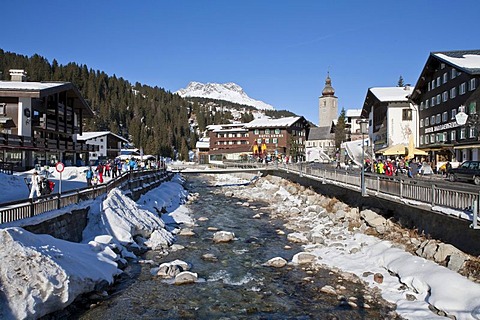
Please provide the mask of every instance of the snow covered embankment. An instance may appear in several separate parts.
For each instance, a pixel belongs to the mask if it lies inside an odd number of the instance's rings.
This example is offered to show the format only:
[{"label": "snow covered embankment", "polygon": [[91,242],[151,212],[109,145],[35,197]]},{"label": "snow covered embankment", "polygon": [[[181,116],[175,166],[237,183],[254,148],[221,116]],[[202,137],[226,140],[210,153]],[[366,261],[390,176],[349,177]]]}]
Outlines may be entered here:
[{"label": "snow covered embankment", "polygon": [[20,228],[0,229],[0,294],[0,319],[35,319],[52,312],[63,309],[75,300],[79,295],[96,290],[104,283],[112,283],[115,276],[121,273],[117,266],[119,262],[126,263],[126,258],[137,259],[129,249],[166,248],[172,243],[174,237],[163,220],[159,217],[158,212],[171,212],[164,215],[164,219],[171,223],[193,223],[182,205],[187,194],[178,177],[143,195],[137,204],[117,189],[112,190],[104,201],[98,200],[92,203],[89,215],[89,223],[83,234],[84,242],[80,244],[57,239],[47,235],[37,235]]}]

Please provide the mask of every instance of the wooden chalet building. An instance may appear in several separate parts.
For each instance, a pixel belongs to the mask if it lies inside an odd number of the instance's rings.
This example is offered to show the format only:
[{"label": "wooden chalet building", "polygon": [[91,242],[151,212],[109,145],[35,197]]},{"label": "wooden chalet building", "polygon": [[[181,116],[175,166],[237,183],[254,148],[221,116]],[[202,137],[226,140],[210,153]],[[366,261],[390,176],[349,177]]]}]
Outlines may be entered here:
[{"label": "wooden chalet building", "polygon": [[271,157],[278,156],[288,156],[293,160],[305,160],[305,144],[309,129],[309,125],[304,117],[288,117],[277,119],[256,119],[248,123],[217,125],[211,125],[207,127],[210,144],[209,152],[209,161],[239,160],[247,156],[255,156],[254,148],[264,145],[266,149],[266,153]]},{"label": "wooden chalet building", "polygon": [[[479,116],[480,110],[480,50],[432,52],[428,58],[410,98],[418,106],[419,118],[419,148],[429,153],[430,161],[436,163],[449,160],[462,162],[466,160],[480,160],[480,147],[479,136],[480,120]],[[464,126],[456,122],[456,115],[463,110],[471,119]]]},{"label": "wooden chalet building", "polygon": [[84,118],[93,116],[93,112],[74,85],[68,82],[25,82],[26,75],[23,70],[10,70],[11,81],[0,81],[0,164],[13,163],[15,170],[23,170],[31,168],[36,164],[45,165],[52,165],[59,161],[76,164],[79,159],[87,160],[89,151],[94,151],[98,148],[79,141],[73,141],[73,134],[82,134],[82,125]]},{"label": "wooden chalet building", "polygon": [[126,139],[109,131],[101,131],[99,132],[85,132],[82,134],[76,134],[74,138],[77,142],[84,142],[89,145],[94,145],[98,146],[98,151],[93,151],[89,153],[89,160],[92,161],[100,160],[101,161],[109,159],[114,159],[121,154],[122,147],[130,142]]}]

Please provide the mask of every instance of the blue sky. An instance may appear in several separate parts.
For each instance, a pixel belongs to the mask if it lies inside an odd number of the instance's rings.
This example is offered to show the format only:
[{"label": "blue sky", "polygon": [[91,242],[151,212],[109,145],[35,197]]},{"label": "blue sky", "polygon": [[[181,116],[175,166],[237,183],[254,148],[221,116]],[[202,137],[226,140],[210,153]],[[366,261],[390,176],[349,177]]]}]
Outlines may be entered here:
[{"label": "blue sky", "polygon": [[339,101],[339,109],[360,109],[369,87],[396,86],[401,74],[406,83],[415,84],[430,52],[451,50],[480,49],[478,21],[480,1],[476,0],[344,1],[259,0],[227,1],[180,0],[164,1],[52,1],[24,0],[2,2],[2,31],[0,35],[0,46],[3,50],[30,56],[37,53],[52,62],[54,58],[61,64],[75,62],[135,82],[164,88],[172,92],[185,87],[191,81],[224,83],[234,82],[240,85],[250,97],[269,103],[277,109],[288,109],[318,124],[318,98],[321,94],[328,70]]}]

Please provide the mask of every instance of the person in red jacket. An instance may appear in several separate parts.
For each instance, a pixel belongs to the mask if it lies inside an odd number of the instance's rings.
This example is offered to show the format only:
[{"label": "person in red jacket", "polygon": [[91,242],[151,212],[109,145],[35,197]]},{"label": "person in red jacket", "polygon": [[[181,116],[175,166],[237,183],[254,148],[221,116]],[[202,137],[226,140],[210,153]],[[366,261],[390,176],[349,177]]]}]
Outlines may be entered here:
[{"label": "person in red jacket", "polygon": [[103,183],[103,173],[104,167],[100,161],[96,169],[96,170],[98,174],[98,181],[99,183]]}]

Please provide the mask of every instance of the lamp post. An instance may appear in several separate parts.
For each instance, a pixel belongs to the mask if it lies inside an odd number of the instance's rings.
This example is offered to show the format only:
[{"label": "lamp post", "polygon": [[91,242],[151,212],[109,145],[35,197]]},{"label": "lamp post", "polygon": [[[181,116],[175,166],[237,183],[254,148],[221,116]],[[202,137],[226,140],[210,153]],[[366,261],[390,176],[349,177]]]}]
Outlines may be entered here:
[{"label": "lamp post", "polygon": [[365,182],[365,164],[364,166],[365,158],[365,141],[364,136],[367,132],[368,128],[368,119],[359,119],[361,120],[357,120],[357,122],[360,126],[360,130],[362,135],[362,155],[361,182],[361,193],[362,197],[366,197],[367,196]]}]

